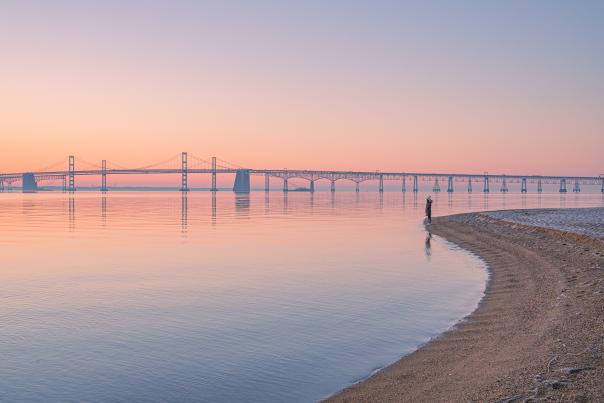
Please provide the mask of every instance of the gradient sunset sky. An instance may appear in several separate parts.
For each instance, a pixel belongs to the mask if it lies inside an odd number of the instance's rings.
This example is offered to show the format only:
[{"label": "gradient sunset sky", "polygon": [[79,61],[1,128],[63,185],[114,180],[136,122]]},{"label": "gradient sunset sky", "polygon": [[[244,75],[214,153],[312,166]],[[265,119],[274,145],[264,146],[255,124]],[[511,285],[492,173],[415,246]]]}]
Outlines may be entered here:
[{"label": "gradient sunset sky", "polygon": [[112,160],[132,167],[158,161],[184,150],[202,157],[214,155],[253,168],[291,168],[527,174],[599,175],[604,172],[604,1],[347,1],[164,1],[1,1],[0,6],[0,172],[36,169],[74,154],[88,161]]}]

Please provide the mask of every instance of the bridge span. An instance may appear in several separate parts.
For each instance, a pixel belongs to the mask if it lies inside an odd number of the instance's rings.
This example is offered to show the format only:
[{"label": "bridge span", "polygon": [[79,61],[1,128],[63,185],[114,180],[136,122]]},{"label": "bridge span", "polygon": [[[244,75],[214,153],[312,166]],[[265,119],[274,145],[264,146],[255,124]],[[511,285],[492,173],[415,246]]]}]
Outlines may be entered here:
[{"label": "bridge span", "polygon": [[[250,193],[250,176],[255,175],[264,176],[264,189],[269,192],[271,178],[279,179],[283,184],[283,192],[290,192],[289,181],[293,179],[301,179],[308,182],[308,188],[302,189],[314,193],[316,181],[328,181],[332,192],[336,191],[336,182],[342,180],[353,181],[356,191],[360,191],[360,183],[367,181],[376,181],[378,192],[384,192],[384,181],[398,181],[402,192],[410,191],[418,193],[420,181],[431,181],[433,192],[440,192],[442,187],[449,193],[456,191],[456,187],[468,192],[476,190],[487,193],[493,191],[508,192],[510,183],[520,183],[520,191],[524,193],[529,192],[529,183],[536,192],[543,192],[543,185],[555,183],[560,193],[566,193],[569,186],[575,192],[580,192],[583,185],[599,186],[604,194],[604,175],[594,176],[555,176],[533,175],[480,174],[362,171],[275,169],[253,169],[234,165],[214,157],[209,160],[200,159],[183,152],[177,156],[156,164],[137,168],[109,165],[105,159],[98,165],[69,156],[66,170],[57,169],[56,164],[45,169],[28,172],[4,173],[0,174],[0,191],[16,183],[21,183],[23,192],[35,192],[40,181],[62,181],[62,190],[71,192],[76,191],[76,176],[100,176],[100,191],[108,191],[107,177],[115,175],[150,175],[171,174],[180,175],[180,191],[189,191],[189,175],[206,174],[211,176],[211,191],[217,191],[217,174],[235,174],[233,191],[239,193]],[[84,163],[88,169],[76,169],[76,161]],[[175,160],[179,166],[164,167]]]}]

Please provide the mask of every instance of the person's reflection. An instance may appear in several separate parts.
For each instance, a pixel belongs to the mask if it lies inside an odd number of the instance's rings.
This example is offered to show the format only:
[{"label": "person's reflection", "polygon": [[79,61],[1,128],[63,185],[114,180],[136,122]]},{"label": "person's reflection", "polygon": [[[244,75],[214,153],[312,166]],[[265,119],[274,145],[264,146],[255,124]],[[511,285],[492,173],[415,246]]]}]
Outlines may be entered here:
[{"label": "person's reflection", "polygon": [[428,260],[430,260],[431,254],[431,243],[432,235],[429,231],[425,239],[425,243],[424,247],[425,255]]}]

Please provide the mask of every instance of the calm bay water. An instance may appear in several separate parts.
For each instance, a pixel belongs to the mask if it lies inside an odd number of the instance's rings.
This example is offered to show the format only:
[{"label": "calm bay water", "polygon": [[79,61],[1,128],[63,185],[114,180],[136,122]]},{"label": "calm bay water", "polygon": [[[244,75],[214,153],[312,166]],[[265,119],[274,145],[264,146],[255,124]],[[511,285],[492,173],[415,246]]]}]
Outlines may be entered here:
[{"label": "calm bay water", "polygon": [[[14,402],[122,401],[293,402],[316,401],[390,363],[441,332],[472,311],[482,295],[487,277],[480,259],[426,232],[423,227],[423,195],[362,193],[301,193],[237,196],[230,193],[191,193],[184,199],[179,193],[115,192],[106,194],[79,192],[73,196],[59,193],[0,193],[0,400]],[[434,214],[514,208],[604,206],[602,194],[469,195],[461,193],[436,195]]]}]

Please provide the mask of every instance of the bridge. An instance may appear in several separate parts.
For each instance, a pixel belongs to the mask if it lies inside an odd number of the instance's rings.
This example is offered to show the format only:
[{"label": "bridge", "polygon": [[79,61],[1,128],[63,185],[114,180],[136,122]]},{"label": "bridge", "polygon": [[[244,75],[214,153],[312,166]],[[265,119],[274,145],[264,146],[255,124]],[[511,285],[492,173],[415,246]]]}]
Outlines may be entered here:
[{"label": "bridge", "polygon": [[[384,181],[398,181],[402,192],[410,191],[419,192],[419,181],[429,181],[432,185],[432,192],[440,192],[443,185],[450,194],[461,186],[464,191],[471,192],[475,189],[487,193],[492,191],[509,192],[509,183],[519,183],[521,193],[529,192],[529,183],[539,193],[543,192],[543,186],[547,184],[555,184],[561,193],[567,193],[567,186],[572,186],[572,192],[580,192],[583,185],[599,186],[604,194],[604,175],[594,176],[561,176],[484,174],[439,173],[317,170],[257,169],[242,167],[214,157],[208,160],[183,152],[166,160],[142,167],[129,168],[103,160],[100,165],[79,159],[72,155],[66,160],[38,170],[28,172],[0,173],[0,192],[16,183],[21,183],[23,192],[35,192],[38,188],[38,183],[44,181],[62,181],[62,191],[76,192],[76,176],[100,176],[100,190],[104,192],[108,191],[107,180],[108,175],[150,175],[173,174],[180,175],[180,191],[185,192],[189,191],[189,175],[206,174],[211,176],[211,191],[217,191],[217,174],[235,174],[233,191],[237,193],[250,193],[250,176],[255,175],[264,176],[264,190],[270,191],[270,178],[279,179],[282,183],[284,192],[290,191],[289,181],[293,179],[301,179],[308,182],[308,188],[303,189],[314,193],[316,181],[329,181],[331,191],[336,192],[336,182],[344,180],[355,182],[357,193],[362,182],[371,181],[377,182],[377,191],[384,192]],[[83,165],[85,169],[76,169],[76,163]],[[60,170],[60,165],[67,166],[67,170]]]}]

